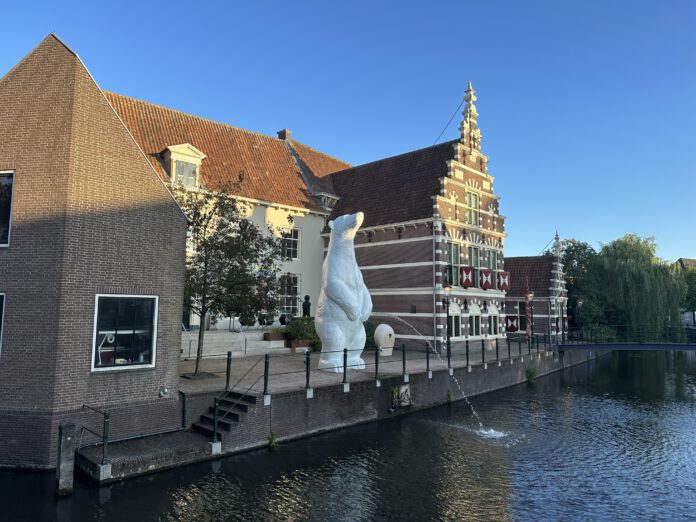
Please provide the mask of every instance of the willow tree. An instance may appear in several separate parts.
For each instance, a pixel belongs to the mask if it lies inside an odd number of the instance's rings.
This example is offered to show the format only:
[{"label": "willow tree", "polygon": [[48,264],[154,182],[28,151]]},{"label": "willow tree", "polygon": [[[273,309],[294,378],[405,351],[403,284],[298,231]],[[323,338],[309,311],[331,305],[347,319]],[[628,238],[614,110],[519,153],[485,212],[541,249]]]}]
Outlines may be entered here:
[{"label": "willow tree", "polygon": [[651,340],[668,338],[678,340],[683,336],[679,313],[680,305],[686,295],[686,286],[682,277],[656,256],[656,245],[653,238],[642,238],[632,233],[602,246],[597,254],[591,257],[585,270],[580,276],[579,286],[583,293],[582,307],[578,311],[578,316],[584,324],[599,324],[608,326],[632,340]]}]

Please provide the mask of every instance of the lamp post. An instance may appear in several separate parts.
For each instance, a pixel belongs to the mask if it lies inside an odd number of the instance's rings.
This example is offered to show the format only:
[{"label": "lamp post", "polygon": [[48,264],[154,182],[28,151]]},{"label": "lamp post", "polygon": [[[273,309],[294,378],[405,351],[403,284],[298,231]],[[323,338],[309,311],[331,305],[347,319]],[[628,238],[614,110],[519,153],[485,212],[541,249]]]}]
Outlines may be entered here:
[{"label": "lamp post", "polygon": [[530,340],[532,344],[534,341],[534,319],[533,315],[534,309],[533,304],[534,292],[528,291],[525,296],[527,313],[525,314],[528,316],[529,322]]},{"label": "lamp post", "polygon": [[450,305],[450,299],[451,287],[449,286],[444,287],[445,296],[442,301],[444,307],[446,311],[446,349],[447,353],[448,369],[451,368],[451,350],[450,327],[449,329],[450,321],[450,317],[449,313]]}]

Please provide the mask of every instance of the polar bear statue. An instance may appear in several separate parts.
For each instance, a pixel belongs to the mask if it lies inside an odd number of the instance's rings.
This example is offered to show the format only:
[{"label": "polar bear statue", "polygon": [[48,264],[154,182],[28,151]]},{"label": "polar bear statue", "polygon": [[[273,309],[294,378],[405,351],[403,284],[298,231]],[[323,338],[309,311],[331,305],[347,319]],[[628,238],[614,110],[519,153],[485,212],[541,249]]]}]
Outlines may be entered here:
[{"label": "polar bear statue", "polygon": [[327,254],[323,263],[322,276],[322,286],[318,302],[315,319],[316,330],[322,342],[322,350],[318,368],[339,373],[343,371],[343,349],[348,348],[348,368],[364,369],[365,364],[361,357],[366,338],[363,322],[367,321],[372,311],[372,301],[355,258],[354,238],[364,219],[364,214],[359,212],[354,214],[341,216],[329,222],[331,233]]}]

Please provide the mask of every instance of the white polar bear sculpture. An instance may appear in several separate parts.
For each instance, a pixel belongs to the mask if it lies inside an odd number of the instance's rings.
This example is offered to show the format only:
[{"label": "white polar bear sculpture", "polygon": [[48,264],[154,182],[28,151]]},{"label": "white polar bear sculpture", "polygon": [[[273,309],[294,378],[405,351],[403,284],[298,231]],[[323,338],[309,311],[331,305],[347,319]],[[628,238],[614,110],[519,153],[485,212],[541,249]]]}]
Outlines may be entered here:
[{"label": "white polar bear sculpture", "polygon": [[361,357],[366,342],[366,335],[363,323],[369,318],[372,310],[372,301],[355,258],[354,238],[364,219],[364,214],[359,212],[355,214],[341,216],[329,222],[331,233],[327,254],[323,264],[322,274],[323,280],[315,317],[315,326],[322,343],[322,350],[318,368],[338,373],[343,371],[343,349],[348,348],[348,368],[364,369],[365,364]]}]

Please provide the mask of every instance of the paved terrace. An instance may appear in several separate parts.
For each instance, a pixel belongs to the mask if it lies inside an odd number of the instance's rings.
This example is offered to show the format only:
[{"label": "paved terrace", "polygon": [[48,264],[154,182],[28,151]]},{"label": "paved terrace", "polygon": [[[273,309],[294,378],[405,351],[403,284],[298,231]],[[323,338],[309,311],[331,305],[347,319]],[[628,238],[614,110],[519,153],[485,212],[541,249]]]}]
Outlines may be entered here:
[{"label": "paved terrace", "polygon": [[[288,354],[270,354],[268,393],[272,395],[277,393],[305,389],[306,383],[305,354],[301,352]],[[263,394],[264,355],[239,358],[233,358],[230,385],[231,389],[239,392]],[[225,389],[227,358],[215,357],[204,357],[201,364],[201,371],[207,376],[192,379],[180,378],[179,389],[187,393],[206,392]],[[320,353],[312,353],[310,357],[310,387],[315,388],[343,383],[343,374],[318,370]],[[375,350],[365,350],[362,357],[366,365],[364,370],[348,367],[347,382],[361,382],[375,379]],[[483,355],[480,340],[470,343],[469,358],[469,366],[481,365],[485,356],[485,362],[489,367],[496,364],[496,353],[495,344],[489,341]],[[402,350],[395,348],[391,357],[380,356],[379,367],[379,379],[401,375],[403,370]],[[419,351],[406,349],[406,374],[426,373],[427,365],[425,350]],[[526,343],[515,342],[511,343],[510,354],[514,364],[522,359],[527,360],[530,348]],[[452,368],[463,368],[467,365],[465,349],[452,350],[451,364]],[[430,356],[430,369],[434,371],[448,368],[445,354],[439,356],[431,351]],[[195,360],[183,360],[180,365],[180,375],[185,376],[194,372]],[[507,343],[503,340],[499,344],[499,358],[502,364],[510,364]],[[541,344],[530,349],[532,353],[543,352],[548,349],[548,345]]]}]

